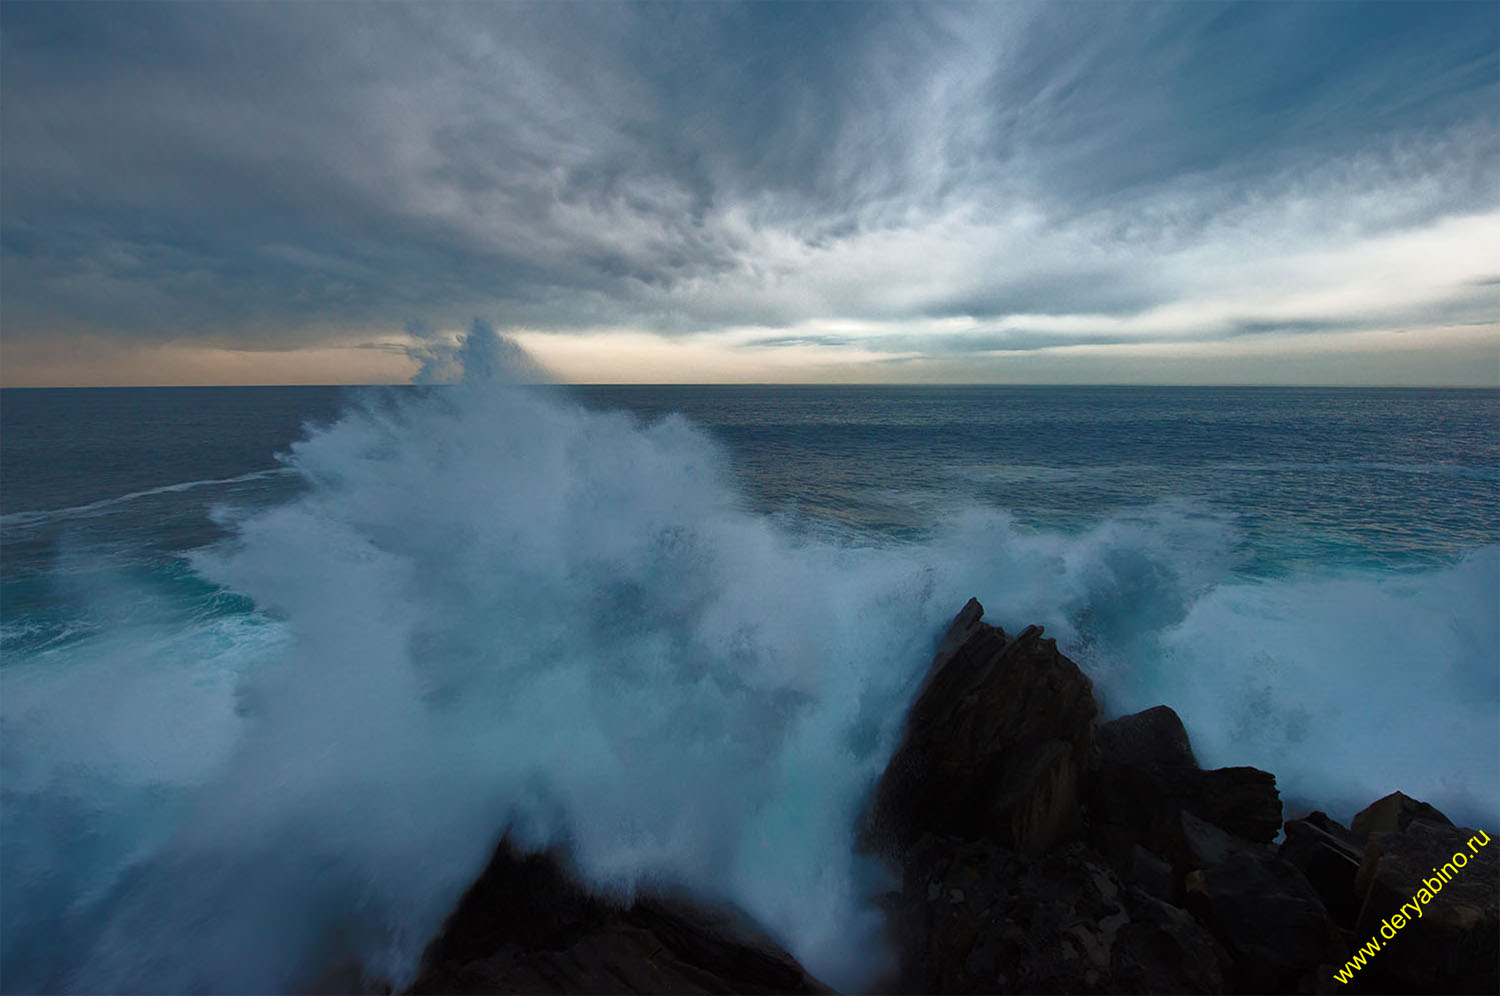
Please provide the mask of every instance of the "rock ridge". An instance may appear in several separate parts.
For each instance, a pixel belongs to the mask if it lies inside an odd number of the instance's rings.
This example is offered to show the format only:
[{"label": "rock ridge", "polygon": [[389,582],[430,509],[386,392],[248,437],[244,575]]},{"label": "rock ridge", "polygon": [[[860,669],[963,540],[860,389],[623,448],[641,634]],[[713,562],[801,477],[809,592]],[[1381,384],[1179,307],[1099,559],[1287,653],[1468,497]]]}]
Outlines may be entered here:
[{"label": "rock ridge", "polygon": [[[904,993],[1333,993],[1495,993],[1500,981],[1500,845],[1479,849],[1480,830],[1457,827],[1434,807],[1396,792],[1377,801],[1344,826],[1317,810],[1285,822],[1274,774],[1249,767],[1201,769],[1181,718],[1166,704],[1101,723],[1090,680],[1034,625],[1013,636],[983,621],[983,605],[971,598],[946,630],[906,719],[899,745],[872,791],[859,845],[891,866],[898,883],[881,898],[895,967],[876,989]],[[590,894],[570,876],[562,854],[524,855],[505,840],[428,949],[413,992],[829,992],[747,918],[667,893],[643,894],[628,905]],[[1422,913],[1371,955],[1365,945],[1460,851],[1470,860],[1422,905]]]},{"label": "rock ridge", "polygon": [[1351,959],[1434,871],[1477,832],[1455,826],[1433,807],[1395,792],[1371,805],[1346,828],[1319,811],[1285,822],[1274,774],[1247,766],[1202,770],[1180,717],[1166,704],[1098,724],[1090,685],[1082,672],[1033,626],[1010,641],[972,599],[949,627],[908,719],[899,748],[875,789],[863,840],[900,870],[901,885],[884,899],[898,966],[882,988],[905,993],[1148,992],[1256,993],[1497,992],[1500,848],[1476,853],[1468,867],[1402,936],[1356,966]]}]

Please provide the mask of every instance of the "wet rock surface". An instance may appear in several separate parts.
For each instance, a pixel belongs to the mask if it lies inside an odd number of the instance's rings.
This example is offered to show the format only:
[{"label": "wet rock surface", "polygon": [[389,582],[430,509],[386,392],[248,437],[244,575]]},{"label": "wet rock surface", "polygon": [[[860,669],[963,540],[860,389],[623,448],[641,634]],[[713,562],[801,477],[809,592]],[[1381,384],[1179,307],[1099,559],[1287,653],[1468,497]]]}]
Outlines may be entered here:
[{"label": "wet rock surface", "polygon": [[[1371,832],[1355,881],[1356,896],[1363,898],[1354,931],[1358,943],[1377,933],[1386,941],[1369,966],[1371,985],[1390,991],[1488,993],[1500,992],[1500,846],[1490,843],[1485,832],[1415,816],[1397,832]],[[1399,915],[1406,923],[1391,923]]]},{"label": "wet rock surface", "polygon": [[704,906],[678,894],[642,894],[628,904],[590,893],[568,873],[564,860],[555,853],[523,854],[502,839],[481,877],[471,886],[427,950],[411,993],[830,993],[747,918],[732,911]]},{"label": "wet rock surface", "polygon": [[1420,819],[1432,823],[1452,825],[1450,820],[1438,810],[1427,803],[1415,800],[1398,791],[1381,798],[1356,815],[1351,822],[1351,833],[1361,839],[1368,839],[1371,834],[1403,831],[1415,820]]},{"label": "wet rock surface", "polygon": [[1316,891],[1293,865],[1254,847],[1234,848],[1219,861],[1189,873],[1185,880],[1185,907],[1231,951],[1236,989],[1242,992],[1291,992],[1310,991],[1320,965],[1342,960],[1335,930]]},{"label": "wet rock surface", "polygon": [[1355,887],[1357,873],[1363,860],[1364,842],[1318,810],[1301,819],[1288,820],[1284,827],[1284,839],[1279,848],[1279,855],[1298,869],[1315,889],[1335,923],[1342,929],[1353,930],[1361,906]]},{"label": "wet rock surface", "polygon": [[[983,607],[972,599],[949,626],[907,719],[902,741],[873,792],[860,845],[889,863],[898,884],[881,898],[895,967],[875,987],[902,993],[1194,993],[1500,992],[1500,848],[1481,830],[1457,827],[1430,805],[1393,792],[1343,826],[1318,810],[1285,822],[1273,774],[1248,767],[1201,770],[1180,717],[1165,705],[1100,724],[1088,677],[1034,626],[1013,637],[983,622]],[[796,961],[743,916],[665,893],[640,895],[628,904],[591,894],[571,877],[559,855],[520,855],[504,841],[429,948],[413,992],[827,992]],[[1383,938],[1379,948],[1352,962],[1374,936]],[[1405,904],[1409,915],[1397,929],[1389,921]],[[1425,884],[1432,894],[1411,906]]]},{"label": "wet rock surface", "polygon": [[[1428,805],[1395,793],[1363,812],[1351,830],[1317,811],[1285,823],[1273,773],[1247,767],[1201,770],[1180,717],[1166,705],[1099,724],[1088,737],[1079,729],[1094,711],[1072,693],[1089,685],[1074,664],[1031,629],[1009,642],[1002,631],[984,624],[978,602],[971,602],[949,628],[910,720],[905,739],[877,791],[867,838],[902,871],[901,889],[886,900],[899,967],[885,987],[898,992],[1438,992],[1494,992],[1497,874],[1476,865],[1466,890],[1454,889],[1407,958],[1392,945],[1354,972],[1348,960],[1384,916],[1397,911],[1417,865],[1468,837]],[[1017,834],[1011,786],[1047,762],[1047,744],[1067,744],[1083,767],[1068,791],[1049,794],[1049,826],[1070,828],[1066,833]],[[1005,702],[1035,705],[1023,721]]]},{"label": "wet rock surface", "polygon": [[954,620],[908,716],[904,738],[878,784],[868,837],[874,849],[899,857],[925,834],[993,839],[1029,854],[1040,854],[1056,843],[1081,836],[1083,825],[1080,804],[1081,778],[1089,763],[1096,706],[1090,681],[1034,626],[1009,640],[1003,630],[978,621],[983,608],[973,599]]},{"label": "wet rock surface", "polygon": [[1101,758],[1113,763],[1147,768],[1158,767],[1195,769],[1199,766],[1193,753],[1188,735],[1178,714],[1168,706],[1160,705],[1135,714],[1127,715],[1099,725],[1094,738]]},{"label": "wet rock surface", "polygon": [[989,993],[1222,992],[1226,951],[1187,913],[1123,883],[1106,861],[1081,843],[1066,844],[1039,859],[1029,859],[991,840],[964,840],[928,836],[912,850],[901,895],[892,901],[890,927],[902,968],[886,985],[895,992],[956,992]]}]

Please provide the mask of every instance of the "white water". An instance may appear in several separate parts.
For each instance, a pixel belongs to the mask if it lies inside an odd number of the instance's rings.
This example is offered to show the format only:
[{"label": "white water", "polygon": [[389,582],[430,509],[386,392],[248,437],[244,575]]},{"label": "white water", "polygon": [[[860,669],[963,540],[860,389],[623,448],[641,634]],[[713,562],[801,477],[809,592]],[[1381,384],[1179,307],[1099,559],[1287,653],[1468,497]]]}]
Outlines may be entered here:
[{"label": "white water", "polygon": [[1404,576],[1303,577],[1254,583],[1236,576],[1233,523],[1189,506],[1161,505],[1074,536],[1023,531],[997,510],[970,509],[925,545],[859,549],[789,536],[746,509],[713,442],[678,417],[647,426],[483,379],[425,400],[354,412],[295,447],[288,464],[311,485],[305,497],[238,522],[235,543],[194,557],[200,575],[254,599],[259,612],[183,630],[137,618],[79,649],[11,663],[0,674],[4,723],[4,973],[7,989],[263,991],[315,987],[345,961],[375,980],[407,983],[426,943],[507,825],[529,843],[565,842],[596,885],[623,892],[643,880],[664,879],[742,904],[829,983],[857,988],[881,959],[868,898],[877,877],[851,856],[855,819],[943,625],[971,594],[1007,629],[1039,621],[1091,672],[1114,713],[1167,701],[1182,712],[1204,765],[1255,764],[1278,773],[1285,798],[1317,800],[1339,817],[1397,787],[1493,830],[1497,807],[1500,551],[1488,547],[1451,569]]},{"label": "white water", "polygon": [[289,473],[284,467],[254,472],[229,478],[197,480],[150,488],[92,502],[82,505],[56,509],[19,512],[0,515],[0,525],[27,525],[64,519],[87,517],[109,512],[118,506],[144,498],[167,494],[179,493],[200,488],[232,484],[246,483]]}]

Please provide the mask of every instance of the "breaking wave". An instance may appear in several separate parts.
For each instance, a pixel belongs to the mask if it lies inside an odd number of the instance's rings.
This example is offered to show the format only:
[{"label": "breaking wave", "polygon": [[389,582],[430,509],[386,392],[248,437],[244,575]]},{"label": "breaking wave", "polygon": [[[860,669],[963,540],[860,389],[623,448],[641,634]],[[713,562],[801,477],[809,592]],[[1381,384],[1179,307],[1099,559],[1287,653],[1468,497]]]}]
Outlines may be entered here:
[{"label": "breaking wave", "polygon": [[750,509],[719,446],[679,416],[643,424],[622,413],[590,412],[553,393],[479,378],[418,397],[371,400],[295,445],[285,462],[308,486],[295,500],[234,521],[234,540],[191,555],[198,576],[254,602],[254,610],[181,624],[138,619],[85,641],[7,663],[2,680],[4,973],[8,989],[270,991],[329,987],[356,969],[368,984],[409,982],[425,945],[507,826],[525,845],[563,844],[597,888],[626,892],[643,882],[668,881],[745,907],[827,982],[856,989],[881,963],[873,895],[881,875],[853,855],[854,825],[944,624],[971,594],[1007,629],[1039,621],[1088,669],[1113,713],[1168,702],[1182,713],[1205,765],[1256,764],[1276,772],[1289,803],[1318,801],[1339,817],[1396,787],[1491,826],[1497,810],[1500,548],[1482,548],[1448,569],[1253,580],[1236,572],[1242,553],[1233,520],[1190,504],[1160,504],[1071,535],[1023,529],[999,509],[967,508],[922,542],[873,546],[791,534]]}]

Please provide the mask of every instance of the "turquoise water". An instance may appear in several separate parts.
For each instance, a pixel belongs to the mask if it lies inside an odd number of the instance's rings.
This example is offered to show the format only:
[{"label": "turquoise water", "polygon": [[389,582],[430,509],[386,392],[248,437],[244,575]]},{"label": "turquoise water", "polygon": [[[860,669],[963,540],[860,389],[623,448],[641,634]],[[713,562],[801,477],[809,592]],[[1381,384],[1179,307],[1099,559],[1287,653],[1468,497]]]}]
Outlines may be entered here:
[{"label": "turquoise water", "polygon": [[1167,702],[1181,711],[1205,764],[1254,764],[1276,772],[1289,811],[1316,805],[1342,817],[1396,787],[1491,830],[1500,814],[1500,399],[1496,391],[1070,388],[524,388],[473,385],[435,389],[146,389],[0,392],[0,623],[3,973],[8,989],[269,991],[293,988],[346,955],[378,980],[399,982],[504,825],[535,842],[565,842],[601,888],[666,878],[744,905],[827,979],[855,986],[877,960],[872,874],[851,855],[850,828],[944,623],[972,594],[1008,629],[1040,621],[1087,670],[1111,713]]}]

